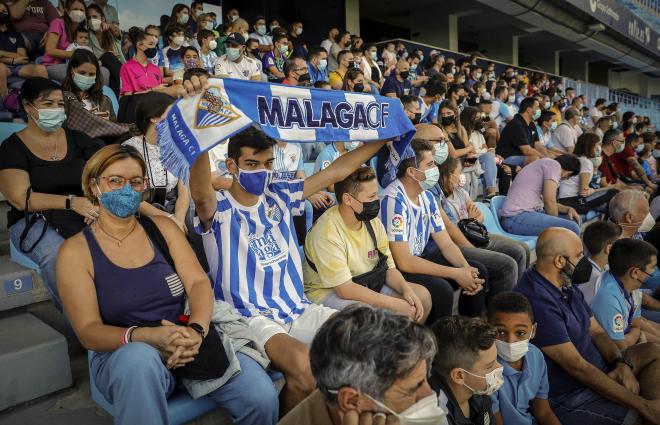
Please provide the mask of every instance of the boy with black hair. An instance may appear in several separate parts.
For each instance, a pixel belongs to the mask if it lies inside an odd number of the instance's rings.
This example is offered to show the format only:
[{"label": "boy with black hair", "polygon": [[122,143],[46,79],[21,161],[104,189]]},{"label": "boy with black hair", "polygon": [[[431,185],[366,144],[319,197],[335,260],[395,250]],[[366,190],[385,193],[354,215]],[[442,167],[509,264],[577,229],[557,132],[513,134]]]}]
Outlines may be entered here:
[{"label": "boy with black hair", "polygon": [[489,323],[497,328],[497,337],[496,344],[498,355],[498,362],[503,365],[504,383],[497,393],[491,395],[492,409],[494,413],[496,424],[517,425],[560,425],[559,421],[552,410],[548,401],[549,387],[546,362],[541,351],[530,342],[536,331],[533,310],[525,295],[513,292],[504,292],[495,296],[489,304],[488,319]]},{"label": "boy with black hair", "polygon": [[636,344],[648,342],[660,342],[656,335],[642,331],[641,305],[641,293],[639,289],[650,276],[656,268],[658,251],[648,242],[629,238],[617,240],[613,245],[608,256],[609,271],[603,274],[600,287],[591,304],[591,308],[596,319],[609,336],[622,351]]},{"label": "boy with black hair", "polygon": [[197,41],[200,47],[199,55],[201,61],[204,65],[204,68],[210,73],[214,72],[215,66],[215,62],[218,57],[215,51],[217,44],[216,37],[213,31],[205,29],[203,29],[197,32]]},{"label": "boy with black hair", "polygon": [[197,213],[197,230],[203,234],[206,254],[209,261],[216,299],[229,303],[243,315],[276,368],[284,373],[287,383],[283,393],[283,410],[288,411],[313,391],[315,383],[309,367],[308,346],[319,327],[337,311],[310,303],[304,293],[302,263],[292,217],[304,211],[304,200],[328,186],[342,180],[370,158],[384,145],[384,141],[371,142],[342,156],[327,168],[307,178],[284,181],[272,179],[275,141],[253,126],[231,137],[227,149],[226,169],[232,179],[228,190],[216,192],[213,187],[208,154],[201,154],[190,170],[190,189]]},{"label": "boy with black hair", "polygon": [[622,228],[617,224],[610,221],[597,221],[588,225],[585,229],[582,236],[584,246],[589,255],[585,255],[576,266],[572,281],[573,284],[578,286],[584,296],[585,302],[590,305],[600,286],[602,273],[609,271],[608,262],[608,258],[612,245],[617,240],[622,236]]},{"label": "boy with black hair", "polygon": [[492,411],[490,395],[494,394],[503,384],[503,367],[498,363],[496,343],[497,329],[479,318],[470,318],[462,316],[450,316],[439,319],[432,327],[440,348],[436,354],[429,383],[438,396],[439,405],[447,410],[447,425],[488,425],[494,423],[494,416]]},{"label": "boy with black hair", "polygon": [[163,49],[164,61],[164,67],[166,72],[166,76],[173,76],[174,81],[179,81],[183,79],[184,68],[183,57],[183,47],[187,46],[185,39],[185,28],[177,24],[168,26],[165,30],[165,36],[169,43],[169,45]]}]

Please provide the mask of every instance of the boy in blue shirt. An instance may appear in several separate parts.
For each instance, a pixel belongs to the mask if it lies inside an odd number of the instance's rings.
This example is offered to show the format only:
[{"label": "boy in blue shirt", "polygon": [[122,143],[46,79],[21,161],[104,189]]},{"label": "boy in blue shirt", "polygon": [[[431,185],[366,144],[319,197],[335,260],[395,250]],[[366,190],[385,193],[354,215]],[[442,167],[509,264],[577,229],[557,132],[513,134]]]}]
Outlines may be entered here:
[{"label": "boy in blue shirt", "polygon": [[620,239],[613,244],[608,257],[609,271],[603,274],[600,287],[593,300],[591,306],[594,316],[601,326],[620,349],[624,350],[638,343],[653,342],[659,342],[655,336],[642,331],[641,306],[641,293],[639,289],[654,271],[657,264],[657,249],[647,242],[634,239]]},{"label": "boy in blue shirt", "polygon": [[534,336],[536,329],[532,307],[524,295],[512,292],[502,292],[494,297],[489,304],[488,319],[489,323],[497,328],[497,337],[496,344],[499,362],[504,368],[504,383],[497,393],[491,395],[492,408],[497,425],[530,425],[534,424],[545,425],[560,425],[559,421],[552,410],[548,401],[549,386],[546,363],[542,353],[538,348],[529,342]]}]

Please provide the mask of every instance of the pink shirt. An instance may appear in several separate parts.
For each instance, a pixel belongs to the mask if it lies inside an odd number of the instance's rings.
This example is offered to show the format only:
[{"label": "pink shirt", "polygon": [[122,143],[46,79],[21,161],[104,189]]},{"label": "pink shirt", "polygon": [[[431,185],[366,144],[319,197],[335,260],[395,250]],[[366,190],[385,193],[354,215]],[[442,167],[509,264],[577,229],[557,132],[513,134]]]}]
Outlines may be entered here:
[{"label": "pink shirt", "polygon": [[149,62],[146,67],[143,66],[133,58],[122,65],[120,72],[121,88],[120,93],[121,95],[147,91],[159,86],[163,83],[163,78],[159,67]]},{"label": "pink shirt", "polygon": [[[59,38],[56,45],[56,48],[62,50],[66,50],[70,43],[67,36],[64,20],[62,18],[58,18],[51,22],[48,30],[48,34],[52,33],[57,34]],[[42,64],[46,66],[51,65],[57,64],[64,63],[64,59],[56,58],[51,56],[46,53],[42,58]]]}]

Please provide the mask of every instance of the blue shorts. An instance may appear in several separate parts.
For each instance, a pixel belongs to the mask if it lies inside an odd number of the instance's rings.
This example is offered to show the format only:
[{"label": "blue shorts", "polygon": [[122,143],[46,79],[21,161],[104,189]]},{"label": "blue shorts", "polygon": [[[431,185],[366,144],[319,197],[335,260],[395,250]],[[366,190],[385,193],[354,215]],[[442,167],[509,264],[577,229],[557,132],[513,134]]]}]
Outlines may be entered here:
[{"label": "blue shorts", "polygon": [[19,77],[19,74],[20,70],[26,65],[6,65],[9,69],[11,72],[10,77]]},{"label": "blue shorts", "polygon": [[590,389],[584,388],[575,390],[550,399],[549,401],[553,411],[562,424],[596,425],[632,425],[637,421],[638,413],[625,407],[618,405],[613,402],[602,397]]}]

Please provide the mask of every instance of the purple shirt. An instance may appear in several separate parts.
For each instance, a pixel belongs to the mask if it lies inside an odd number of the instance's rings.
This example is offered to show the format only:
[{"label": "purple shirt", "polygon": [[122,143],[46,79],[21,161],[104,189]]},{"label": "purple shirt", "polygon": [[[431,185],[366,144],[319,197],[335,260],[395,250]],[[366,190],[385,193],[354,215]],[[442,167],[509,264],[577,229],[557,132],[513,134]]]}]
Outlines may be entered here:
[{"label": "purple shirt", "polygon": [[[49,35],[51,33],[57,34],[59,38],[56,45],[56,48],[62,50],[66,50],[70,43],[68,39],[64,21],[61,17],[52,21],[49,27],[48,31]],[[56,58],[51,56],[46,53],[43,55],[41,63],[46,66],[56,64],[64,63],[64,59]]]},{"label": "purple shirt", "polygon": [[561,166],[556,160],[549,158],[544,158],[535,161],[524,167],[514,180],[509,190],[505,201],[500,212],[501,217],[512,217],[524,212],[539,212],[543,210],[543,201],[542,197],[544,184],[546,180],[551,180],[558,184],[561,176]]}]

